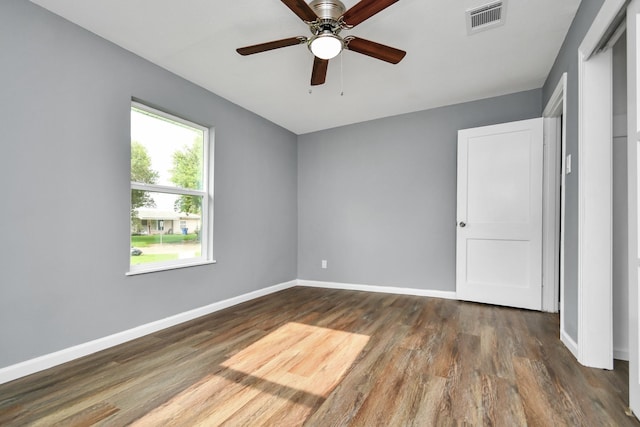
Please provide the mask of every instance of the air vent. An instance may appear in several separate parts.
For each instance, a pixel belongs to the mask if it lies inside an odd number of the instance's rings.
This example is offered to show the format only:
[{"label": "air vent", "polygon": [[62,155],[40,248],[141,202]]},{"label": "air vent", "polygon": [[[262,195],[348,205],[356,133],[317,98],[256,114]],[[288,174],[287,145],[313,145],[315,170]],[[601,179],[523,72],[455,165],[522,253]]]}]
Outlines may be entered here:
[{"label": "air vent", "polygon": [[467,30],[468,34],[472,34],[505,24],[504,23],[504,15],[505,9],[504,1],[497,1],[477,8],[471,9],[466,11]]}]

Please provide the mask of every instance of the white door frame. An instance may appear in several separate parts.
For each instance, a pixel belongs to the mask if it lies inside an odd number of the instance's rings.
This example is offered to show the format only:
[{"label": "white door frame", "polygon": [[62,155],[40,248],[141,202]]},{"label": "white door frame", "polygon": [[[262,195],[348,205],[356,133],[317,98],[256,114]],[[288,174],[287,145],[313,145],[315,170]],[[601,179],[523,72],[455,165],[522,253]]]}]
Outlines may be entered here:
[{"label": "white door frame", "polygon": [[627,92],[628,104],[627,108],[628,128],[627,132],[628,142],[627,158],[628,188],[628,274],[629,296],[629,404],[631,409],[636,416],[640,415],[640,357],[639,338],[640,326],[638,314],[639,302],[638,278],[639,274],[638,244],[639,236],[638,216],[639,212],[638,153],[638,142],[640,123],[638,107],[640,100],[638,93],[638,51],[640,47],[638,29],[639,24],[637,15],[640,10],[640,1],[634,0],[629,6],[627,16]]},{"label": "white door frame", "polygon": [[626,4],[626,0],[606,0],[579,47],[579,95],[578,128],[579,164],[578,285],[578,316],[577,359],[582,365],[613,370],[612,253],[612,49],[598,52],[601,42],[620,12]]},{"label": "white door frame", "polygon": [[543,238],[543,283],[542,306],[544,311],[553,312],[558,312],[560,298],[560,307],[561,337],[564,330],[564,310],[562,305],[564,298],[564,228],[565,196],[564,191],[559,195],[560,187],[565,188],[566,121],[566,108],[567,74],[566,71],[561,77],[543,112],[544,124],[544,142],[545,148],[544,163]]}]

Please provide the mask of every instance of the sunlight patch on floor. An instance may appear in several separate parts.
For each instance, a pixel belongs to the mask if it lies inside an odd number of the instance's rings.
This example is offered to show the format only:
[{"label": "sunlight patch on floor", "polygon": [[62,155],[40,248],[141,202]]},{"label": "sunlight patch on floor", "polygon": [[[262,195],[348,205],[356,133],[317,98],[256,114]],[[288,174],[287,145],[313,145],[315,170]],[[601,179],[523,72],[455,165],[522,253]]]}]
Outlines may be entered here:
[{"label": "sunlight patch on floor", "polygon": [[229,422],[237,423],[284,422],[288,425],[302,424],[313,408],[322,403],[340,381],[369,341],[370,336],[298,323],[290,322],[245,348],[219,365],[220,371],[205,377],[148,414],[138,420],[132,425],[169,425],[179,420],[188,420],[194,424],[204,423],[211,426]]},{"label": "sunlight patch on floor", "polygon": [[236,354],[221,365],[231,369],[255,376],[271,382],[324,397],[334,388],[368,342],[369,336],[292,322],[290,322]]}]

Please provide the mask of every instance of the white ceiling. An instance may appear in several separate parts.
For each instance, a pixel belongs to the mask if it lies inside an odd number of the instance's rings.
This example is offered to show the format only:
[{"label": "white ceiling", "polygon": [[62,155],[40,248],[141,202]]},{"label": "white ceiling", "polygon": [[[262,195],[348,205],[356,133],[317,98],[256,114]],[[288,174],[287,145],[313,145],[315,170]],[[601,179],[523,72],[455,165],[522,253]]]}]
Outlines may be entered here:
[{"label": "white ceiling", "polygon": [[[506,25],[469,36],[466,31],[465,10],[486,4],[491,0],[401,0],[343,35],[351,34],[407,51],[407,55],[397,66],[349,51],[330,61],[326,84],[311,88],[309,84],[313,57],[303,44],[244,57],[235,52],[236,48],[299,35],[308,36],[308,27],[279,0],[134,0],[31,0],[36,3],[122,47],[298,134],[389,116],[542,87],[581,0],[506,0]],[[359,0],[342,0],[348,9]]]}]

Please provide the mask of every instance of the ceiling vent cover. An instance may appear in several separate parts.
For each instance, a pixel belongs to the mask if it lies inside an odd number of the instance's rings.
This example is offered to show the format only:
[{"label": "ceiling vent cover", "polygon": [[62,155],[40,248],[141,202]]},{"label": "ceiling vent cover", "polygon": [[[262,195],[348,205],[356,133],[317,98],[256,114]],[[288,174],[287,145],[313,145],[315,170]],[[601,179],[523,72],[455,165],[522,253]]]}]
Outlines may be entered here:
[{"label": "ceiling vent cover", "polygon": [[504,18],[505,8],[504,1],[496,1],[477,8],[467,10],[466,14],[467,30],[468,34],[472,34],[502,25],[504,24]]}]

